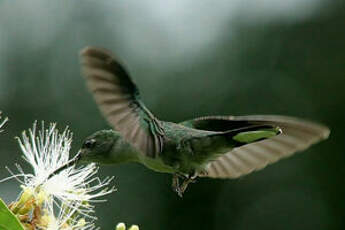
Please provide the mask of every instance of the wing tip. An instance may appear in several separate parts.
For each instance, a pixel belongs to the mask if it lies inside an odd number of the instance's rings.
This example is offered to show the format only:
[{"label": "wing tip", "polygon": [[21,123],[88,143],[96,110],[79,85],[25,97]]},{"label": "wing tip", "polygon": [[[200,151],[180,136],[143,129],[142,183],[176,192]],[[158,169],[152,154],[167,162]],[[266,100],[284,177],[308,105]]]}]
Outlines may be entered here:
[{"label": "wing tip", "polygon": [[327,126],[322,126],[322,140],[325,140],[329,138],[331,131]]},{"label": "wing tip", "polygon": [[324,140],[328,138],[331,132],[329,128],[325,125],[321,123],[314,121],[304,119],[296,117],[283,115],[267,114],[269,115],[258,115],[240,116],[243,117],[257,117],[254,119],[271,119],[276,121],[277,122],[286,122],[292,124],[302,124],[307,125],[309,129],[310,128],[317,132],[319,135],[319,140]]},{"label": "wing tip", "polygon": [[79,52],[79,56],[82,56],[80,57],[84,56],[88,56],[89,53],[98,48],[90,46],[87,46],[85,47]]},{"label": "wing tip", "polygon": [[310,125],[310,126],[314,128],[314,130],[318,130],[319,136],[319,140],[324,140],[328,139],[331,132],[330,128],[329,128],[325,125],[324,124],[312,121],[304,121],[305,123]]},{"label": "wing tip", "polygon": [[88,57],[96,57],[102,59],[113,58],[113,56],[110,51],[106,50],[108,49],[98,47],[90,46],[86,46],[86,47],[82,49],[79,53],[79,55],[81,58]]}]

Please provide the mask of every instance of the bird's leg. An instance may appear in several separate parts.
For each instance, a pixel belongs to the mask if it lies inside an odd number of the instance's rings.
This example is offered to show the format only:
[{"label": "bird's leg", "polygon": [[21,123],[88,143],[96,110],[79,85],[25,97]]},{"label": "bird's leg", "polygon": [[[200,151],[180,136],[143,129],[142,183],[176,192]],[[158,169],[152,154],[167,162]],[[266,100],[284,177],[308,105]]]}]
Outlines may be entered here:
[{"label": "bird's leg", "polygon": [[187,176],[183,176],[184,179],[181,185],[180,186],[179,179],[182,176],[178,174],[174,174],[173,176],[173,179],[172,186],[175,192],[182,198],[184,192],[187,188],[190,183],[194,183],[195,181],[196,176],[197,178],[197,173],[195,173],[186,177]]},{"label": "bird's leg", "polygon": [[180,175],[176,174],[173,174],[172,183],[172,187],[175,192],[181,197],[182,197],[182,192],[181,194],[179,180]]},{"label": "bird's leg", "polygon": [[195,179],[197,178],[197,173],[196,173],[189,175],[182,183],[180,187],[180,188],[181,198],[182,196],[182,195],[187,188],[190,183],[195,183]]},{"label": "bird's leg", "polygon": [[208,174],[207,170],[205,169],[199,172],[200,177],[201,176],[207,176]]}]

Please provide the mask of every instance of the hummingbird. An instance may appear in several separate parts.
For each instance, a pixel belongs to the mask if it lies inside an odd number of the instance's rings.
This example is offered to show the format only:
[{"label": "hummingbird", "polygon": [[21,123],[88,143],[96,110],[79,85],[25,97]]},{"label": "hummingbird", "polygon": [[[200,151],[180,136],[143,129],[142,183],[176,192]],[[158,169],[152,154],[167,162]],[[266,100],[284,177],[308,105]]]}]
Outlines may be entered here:
[{"label": "hummingbird", "polygon": [[281,159],[303,150],[320,141],[328,138],[330,131],[326,126],[309,121],[287,116],[275,115],[218,116],[205,116],[176,123],[159,120],[143,103],[137,86],[131,78],[124,66],[112,53],[103,48],[87,47],[80,52],[80,59],[82,74],[85,78],[86,83],[100,110],[113,129],[97,131],[85,139],[74,162],[92,162],[115,165],[122,163],[134,162],[139,163],[156,172],[172,174],[172,188],[181,197],[189,184],[195,181],[198,177],[221,178],[238,178],[261,169]]}]

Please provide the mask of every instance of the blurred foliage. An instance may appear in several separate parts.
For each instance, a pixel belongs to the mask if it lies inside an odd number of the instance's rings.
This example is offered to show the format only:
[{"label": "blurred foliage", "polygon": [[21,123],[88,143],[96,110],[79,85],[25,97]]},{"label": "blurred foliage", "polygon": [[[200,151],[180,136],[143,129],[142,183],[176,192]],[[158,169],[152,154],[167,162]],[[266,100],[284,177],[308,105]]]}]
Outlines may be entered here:
[{"label": "blurred foliage", "polygon": [[0,199],[0,227],[4,229],[5,230],[24,230],[16,216],[10,211],[5,203]]},{"label": "blurred foliage", "polygon": [[[190,187],[182,200],[170,189],[171,179],[169,175],[155,173],[135,164],[102,167],[101,173],[105,175],[116,175],[118,192],[108,197],[110,202],[98,205],[99,225],[104,229],[112,229],[116,222],[138,223],[143,230],[170,229],[295,229],[345,229],[344,175],[345,149],[345,108],[343,104],[345,97],[345,3],[339,0],[240,1],[236,0],[202,1],[193,0],[165,1],[152,0],[144,1],[66,0],[54,1],[34,0],[30,1],[6,0],[0,2],[0,109],[10,120],[0,138],[0,176],[7,177],[6,165],[12,167],[15,162],[22,163],[19,147],[13,137],[20,135],[21,131],[30,127],[34,120],[57,121],[61,128],[68,124],[74,133],[74,152],[78,150],[83,138],[97,130],[109,127],[100,114],[80,75],[77,54],[86,45],[102,46],[114,51],[123,61],[139,87],[147,106],[162,120],[179,121],[199,116],[214,114],[224,115],[255,114],[284,114],[307,118],[327,124],[332,130],[330,139],[303,153],[273,165],[261,171],[237,180],[221,180],[201,179]],[[16,182],[0,184],[0,196],[7,201],[15,199]]]}]

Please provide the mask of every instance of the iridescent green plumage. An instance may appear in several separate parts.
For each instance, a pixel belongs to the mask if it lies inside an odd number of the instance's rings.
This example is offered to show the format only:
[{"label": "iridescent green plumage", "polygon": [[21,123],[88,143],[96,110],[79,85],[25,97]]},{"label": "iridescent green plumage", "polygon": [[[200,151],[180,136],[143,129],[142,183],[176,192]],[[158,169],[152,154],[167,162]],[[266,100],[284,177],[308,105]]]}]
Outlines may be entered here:
[{"label": "iridescent green plumage", "polygon": [[[198,176],[206,176],[216,178],[236,178],[262,168],[282,158],[304,149],[317,142],[328,137],[329,132],[328,128],[318,124],[290,117],[265,115],[243,116],[217,116],[203,117],[186,121],[179,124],[158,120],[144,105],[140,98],[139,91],[123,67],[108,51],[97,48],[86,48],[81,53],[81,61],[83,72],[90,90],[105,117],[115,129],[99,131],[87,138],[81,150],[81,159],[85,161],[92,161],[107,164],[114,164],[128,162],[138,162],[155,171],[174,174],[173,185],[175,190],[181,195],[191,181]],[[179,184],[179,178],[184,178],[183,184]]]}]

